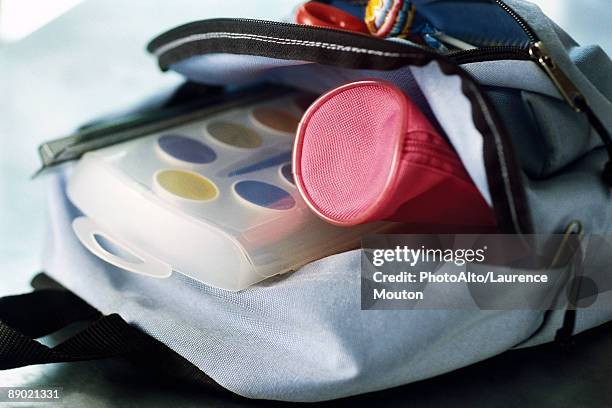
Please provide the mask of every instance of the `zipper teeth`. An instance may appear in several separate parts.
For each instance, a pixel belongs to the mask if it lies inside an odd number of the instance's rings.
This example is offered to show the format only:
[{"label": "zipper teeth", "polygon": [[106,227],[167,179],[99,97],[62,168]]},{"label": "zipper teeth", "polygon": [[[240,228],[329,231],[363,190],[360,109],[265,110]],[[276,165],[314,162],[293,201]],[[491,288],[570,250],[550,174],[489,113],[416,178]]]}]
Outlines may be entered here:
[{"label": "zipper teeth", "polygon": [[451,58],[456,64],[463,64],[473,62],[478,62],[483,60],[483,58],[490,57],[497,59],[532,59],[527,48],[515,46],[492,46],[490,47],[483,47],[478,49],[457,51],[447,54],[447,57]]},{"label": "zipper teeth", "polygon": [[535,33],[527,23],[527,22],[502,0],[494,0],[497,4],[519,24],[523,30],[528,36],[531,42],[534,43],[539,40]]},{"label": "zipper teeth", "polygon": [[[478,61],[478,57],[509,55],[509,57],[519,57],[522,59],[532,59],[527,48],[515,46],[506,46],[502,45],[500,46],[481,47],[474,50],[465,50],[453,52],[447,55],[458,64],[465,63],[474,62]],[[539,41],[538,37],[525,20],[502,0],[494,0],[496,4],[510,16],[518,24],[528,37],[531,44],[535,43]]]},{"label": "zipper teeth", "polygon": [[[523,59],[531,59],[528,49],[522,47],[502,45],[498,46],[481,47],[474,50],[463,50],[452,52],[446,55],[457,63],[466,63],[476,61],[478,57],[482,57],[509,54],[510,57],[517,56]],[[518,24],[529,38],[531,43],[535,43],[539,41],[538,37],[524,19],[502,0],[492,0],[502,9]],[[293,23],[280,21],[273,21],[258,19],[240,18],[236,18],[232,20],[244,22],[284,27],[301,27]],[[302,28],[313,30],[346,34],[358,36],[372,37],[344,30],[317,26],[302,26]],[[403,47],[409,49],[423,51],[429,53],[433,51],[427,47],[416,44],[409,44],[397,43]],[[164,41],[157,48],[162,46],[168,41]],[[383,42],[388,43],[383,39],[377,39]]]}]

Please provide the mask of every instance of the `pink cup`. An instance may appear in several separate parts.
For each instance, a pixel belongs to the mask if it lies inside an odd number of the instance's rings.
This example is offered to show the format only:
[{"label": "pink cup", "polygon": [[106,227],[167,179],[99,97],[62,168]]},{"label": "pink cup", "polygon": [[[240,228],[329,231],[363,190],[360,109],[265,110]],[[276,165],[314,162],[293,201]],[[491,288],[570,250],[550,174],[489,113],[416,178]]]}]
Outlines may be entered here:
[{"label": "pink cup", "polygon": [[310,208],[320,217],[335,225],[348,226],[381,220],[434,225],[490,226],[495,224],[492,211],[472,182],[457,155],[429,122],[414,102],[397,87],[383,81],[360,81],[339,87],[320,97],[305,113],[298,128],[293,155],[293,170],[297,187]]}]

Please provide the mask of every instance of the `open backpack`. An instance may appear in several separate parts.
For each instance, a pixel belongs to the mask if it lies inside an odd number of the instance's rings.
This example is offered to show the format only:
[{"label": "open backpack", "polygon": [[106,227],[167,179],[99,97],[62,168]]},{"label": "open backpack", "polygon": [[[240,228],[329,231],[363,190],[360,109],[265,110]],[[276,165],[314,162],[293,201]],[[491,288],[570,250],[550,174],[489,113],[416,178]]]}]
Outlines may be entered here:
[{"label": "open backpack", "polygon": [[[123,271],[92,256],[75,237],[70,224],[80,213],[65,194],[73,165],[69,162],[47,177],[50,218],[44,277],[35,279],[36,292],[0,299],[0,369],[36,364],[125,356],[202,383],[222,388],[249,398],[310,402],[328,400],[394,387],[443,374],[515,348],[533,346],[576,334],[612,320],[612,310],[601,308],[547,311],[529,310],[360,310],[360,250],[352,250],[317,260],[292,273],[275,276],[237,293],[210,287],[178,273],[159,281]],[[392,83],[413,99],[449,141],[484,200],[493,208],[498,231],[504,234],[563,234],[571,227],[585,234],[607,236],[612,230],[612,74],[612,62],[599,46],[581,46],[532,4],[521,0],[414,0],[415,6],[443,31],[479,47],[472,50],[441,53],[399,42],[336,30],[284,22],[224,18],[192,22],[166,31],[151,41],[147,48],[162,70],[176,71],[188,80],[179,93],[146,109],[173,106],[177,100],[216,98],[221,87],[234,90],[268,82],[319,94],[351,81],[379,79]],[[87,328],[52,349],[34,340],[81,320],[93,321]],[[364,2],[332,1],[335,6],[363,14]],[[103,136],[114,132],[111,126],[98,132]]]}]

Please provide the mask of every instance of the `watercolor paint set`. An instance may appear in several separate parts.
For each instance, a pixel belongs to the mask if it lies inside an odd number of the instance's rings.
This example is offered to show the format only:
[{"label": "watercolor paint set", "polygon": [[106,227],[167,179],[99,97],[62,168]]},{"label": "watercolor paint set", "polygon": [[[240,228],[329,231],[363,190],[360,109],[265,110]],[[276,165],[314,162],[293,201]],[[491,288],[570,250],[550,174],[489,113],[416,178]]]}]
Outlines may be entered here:
[{"label": "watercolor paint set", "polygon": [[162,278],[170,276],[174,270],[211,286],[234,291],[240,290],[271,276],[292,270],[313,260],[357,246],[363,233],[379,231],[386,226],[381,223],[342,229],[316,217],[301,198],[294,182],[291,169],[292,148],[298,123],[313,96],[292,92],[281,96],[221,109],[209,116],[139,138],[86,153],[78,163],[69,181],[68,196],[84,215],[73,222],[73,228],[80,241],[95,255],[113,265],[135,273]]}]

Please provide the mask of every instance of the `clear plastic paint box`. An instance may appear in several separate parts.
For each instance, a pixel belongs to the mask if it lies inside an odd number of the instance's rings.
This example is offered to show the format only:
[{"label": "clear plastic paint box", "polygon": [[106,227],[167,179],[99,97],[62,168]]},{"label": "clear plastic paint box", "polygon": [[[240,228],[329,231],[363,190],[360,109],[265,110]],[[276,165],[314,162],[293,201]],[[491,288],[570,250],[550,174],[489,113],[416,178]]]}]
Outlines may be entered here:
[{"label": "clear plastic paint box", "polygon": [[333,227],[316,217],[301,198],[295,186],[291,172],[291,151],[298,122],[307,105],[308,95],[291,92],[278,97],[229,106],[203,118],[139,138],[85,154],[76,166],[68,184],[68,196],[84,215],[73,222],[74,231],[84,246],[101,259],[124,270],[159,278],[169,277],[174,270],[211,286],[234,291],[243,289],[268,277],[293,270],[311,261],[358,245],[362,235],[386,228],[383,223],[350,228]]}]

